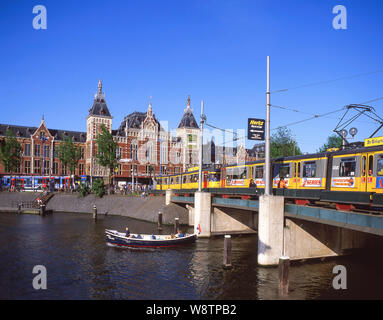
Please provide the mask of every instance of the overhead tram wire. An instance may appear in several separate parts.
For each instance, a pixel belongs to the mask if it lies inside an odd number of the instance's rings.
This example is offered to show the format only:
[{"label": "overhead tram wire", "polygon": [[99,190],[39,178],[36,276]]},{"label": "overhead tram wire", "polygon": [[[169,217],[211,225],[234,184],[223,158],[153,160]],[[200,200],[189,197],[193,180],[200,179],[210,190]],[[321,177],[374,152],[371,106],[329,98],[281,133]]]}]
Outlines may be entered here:
[{"label": "overhead tram wire", "polygon": [[329,83],[335,82],[337,81],[350,79],[360,77],[374,74],[383,72],[383,70],[378,70],[376,71],[370,72],[357,74],[348,76],[346,76],[330,80],[321,81],[310,83],[305,84],[289,88],[282,89],[269,92],[271,93],[269,94],[279,93],[306,87],[316,86]]},{"label": "overhead tram wire", "polygon": [[[270,106],[274,107],[295,112],[303,113],[312,115],[312,117],[298,121],[294,122],[271,129],[272,130],[276,130],[280,128],[286,127],[294,125],[308,121],[319,118],[328,116],[328,115],[345,110],[346,106],[343,107],[334,111],[329,112],[324,114],[312,114],[300,111],[300,110],[285,107],[272,105]],[[359,104],[364,104],[374,102],[381,100],[383,100],[383,97],[380,97],[363,102]]]}]

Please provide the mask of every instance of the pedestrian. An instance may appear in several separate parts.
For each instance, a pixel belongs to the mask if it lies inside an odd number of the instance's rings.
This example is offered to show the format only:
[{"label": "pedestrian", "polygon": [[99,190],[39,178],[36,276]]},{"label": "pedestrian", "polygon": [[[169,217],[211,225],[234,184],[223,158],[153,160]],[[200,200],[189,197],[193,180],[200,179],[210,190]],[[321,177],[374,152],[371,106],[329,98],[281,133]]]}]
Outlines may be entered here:
[{"label": "pedestrian", "polygon": [[285,183],[284,177],[281,177],[278,183],[278,188],[283,188],[281,189],[287,188],[286,181]]}]

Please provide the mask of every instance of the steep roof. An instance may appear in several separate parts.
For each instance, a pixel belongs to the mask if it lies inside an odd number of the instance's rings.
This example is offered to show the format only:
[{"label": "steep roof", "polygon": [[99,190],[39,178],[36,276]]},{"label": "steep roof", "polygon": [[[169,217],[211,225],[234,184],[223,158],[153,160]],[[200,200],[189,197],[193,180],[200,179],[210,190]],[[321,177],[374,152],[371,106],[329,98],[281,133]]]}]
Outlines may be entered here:
[{"label": "steep roof", "polygon": [[[39,128],[37,127],[32,127],[13,125],[4,124],[0,124],[0,136],[5,136],[7,130],[12,130],[16,137],[25,138],[30,138],[33,133]],[[67,130],[49,129],[48,127],[47,131],[48,130],[53,137],[57,140],[64,140],[65,137],[69,137],[73,139],[74,142],[86,142],[86,132],[71,131]]]},{"label": "steep roof", "polygon": [[105,100],[105,96],[102,92],[102,87],[101,80],[99,80],[98,88],[98,93],[95,94],[95,96],[92,107],[89,110],[89,116],[95,116],[110,117],[111,119],[111,115],[108,108]]},{"label": "steep roof", "polygon": [[193,110],[190,107],[190,96],[188,96],[187,103],[187,107],[188,108],[184,109],[184,113],[182,118],[178,126],[178,128],[188,128],[199,129],[199,127],[195,119],[193,114]]},{"label": "steep roof", "polygon": [[[145,120],[147,116],[147,112],[139,112],[135,111],[127,116],[125,116],[119,127],[116,131],[116,135],[123,136],[125,135],[125,128],[130,129],[141,129],[141,125]],[[160,125],[159,121],[156,118],[154,114],[153,117],[158,127],[158,130],[164,130]]]}]

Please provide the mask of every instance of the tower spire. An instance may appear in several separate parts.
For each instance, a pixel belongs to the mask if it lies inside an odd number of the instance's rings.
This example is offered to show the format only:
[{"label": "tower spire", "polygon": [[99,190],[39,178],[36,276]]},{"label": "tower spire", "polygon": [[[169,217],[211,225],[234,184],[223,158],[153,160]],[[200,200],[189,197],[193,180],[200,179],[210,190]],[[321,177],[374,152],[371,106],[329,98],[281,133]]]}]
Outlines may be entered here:
[{"label": "tower spire", "polygon": [[187,102],[187,108],[191,109],[190,108],[190,95],[188,95]]},{"label": "tower spire", "polygon": [[99,79],[98,86],[98,94],[102,94],[102,84],[101,79]]},{"label": "tower spire", "polygon": [[148,113],[147,111],[148,115],[150,115],[151,117],[152,113],[152,102],[151,104],[152,95],[151,97],[150,95],[149,100]]}]

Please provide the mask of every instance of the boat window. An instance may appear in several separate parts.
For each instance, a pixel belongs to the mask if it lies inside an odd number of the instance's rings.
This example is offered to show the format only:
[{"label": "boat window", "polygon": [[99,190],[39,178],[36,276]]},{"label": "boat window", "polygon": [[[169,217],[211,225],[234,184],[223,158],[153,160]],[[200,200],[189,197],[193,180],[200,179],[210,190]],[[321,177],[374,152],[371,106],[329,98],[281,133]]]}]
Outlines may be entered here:
[{"label": "boat window", "polygon": [[314,161],[312,162],[305,162],[303,165],[303,177],[308,178],[316,177],[316,162]]},{"label": "boat window", "polygon": [[342,158],[341,161],[339,168],[339,175],[340,177],[344,177],[355,176],[356,161],[355,158]]},{"label": "boat window", "polygon": [[377,162],[377,176],[383,176],[383,156],[380,156]]}]

